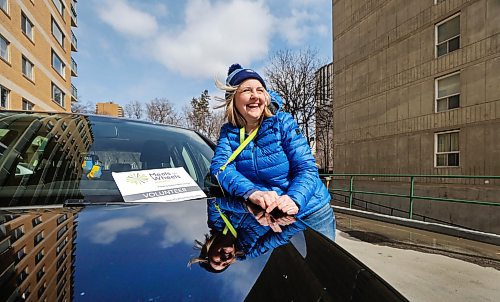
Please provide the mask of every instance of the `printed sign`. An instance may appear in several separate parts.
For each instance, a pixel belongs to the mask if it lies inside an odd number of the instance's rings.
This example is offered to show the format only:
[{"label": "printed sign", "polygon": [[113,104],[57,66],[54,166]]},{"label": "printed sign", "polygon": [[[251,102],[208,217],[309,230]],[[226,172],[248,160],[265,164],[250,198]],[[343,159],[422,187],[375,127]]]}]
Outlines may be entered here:
[{"label": "printed sign", "polygon": [[201,198],[206,198],[205,194],[197,184],[183,168],[164,168],[158,169],[122,172],[113,172],[112,175],[123,197],[125,202],[173,202]]}]

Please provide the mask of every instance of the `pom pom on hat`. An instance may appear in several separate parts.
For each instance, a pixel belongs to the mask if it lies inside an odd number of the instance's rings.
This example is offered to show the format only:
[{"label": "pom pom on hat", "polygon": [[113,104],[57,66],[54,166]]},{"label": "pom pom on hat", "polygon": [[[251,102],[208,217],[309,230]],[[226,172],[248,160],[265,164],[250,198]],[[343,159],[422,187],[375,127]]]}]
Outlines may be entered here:
[{"label": "pom pom on hat", "polygon": [[263,88],[267,88],[265,82],[261,76],[258,73],[251,69],[244,69],[241,65],[236,63],[231,65],[228,70],[228,76],[226,80],[226,84],[232,86],[237,86],[247,79],[255,79],[261,82],[261,84],[265,87]]},{"label": "pom pom on hat", "polygon": [[241,65],[236,63],[237,64],[233,64],[229,67],[227,75],[229,76],[231,73],[237,69],[242,69]]}]

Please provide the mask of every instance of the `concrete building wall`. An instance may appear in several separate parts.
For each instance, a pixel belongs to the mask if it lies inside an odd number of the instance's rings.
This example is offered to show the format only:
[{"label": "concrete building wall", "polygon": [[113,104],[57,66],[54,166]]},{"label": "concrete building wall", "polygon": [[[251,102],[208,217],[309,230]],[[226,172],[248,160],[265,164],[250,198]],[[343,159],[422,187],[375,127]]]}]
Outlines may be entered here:
[{"label": "concrete building wall", "polygon": [[[334,165],[336,173],[381,173],[459,175],[500,175],[500,58],[500,0],[444,0],[435,5],[433,0],[410,1],[398,0],[333,0],[334,60]],[[436,82],[438,78],[459,72],[459,108],[436,112]],[[458,49],[437,57],[436,42],[436,25],[456,15],[460,16],[460,43]],[[436,132],[458,131],[459,166],[436,167]],[[479,185],[481,181],[485,192],[498,189],[500,184],[499,180],[480,181],[440,179],[444,182]],[[480,194],[474,198],[500,202],[500,196],[489,193]],[[451,219],[445,205],[438,212],[438,219]],[[477,223],[469,221],[467,225],[481,228],[485,224],[492,230],[490,222]],[[439,196],[443,194],[442,190],[429,190],[429,196]],[[464,193],[454,198],[469,198],[468,194]],[[385,184],[378,187],[380,192],[384,190]]]},{"label": "concrete building wall", "polygon": [[[71,53],[77,49],[76,40],[72,38],[72,26],[77,26],[71,12],[71,7],[75,8],[75,0],[61,0],[64,6],[64,13],[62,17],[57,8],[52,0],[35,1],[27,0],[21,1],[7,0],[7,10],[0,9],[0,35],[10,43],[8,47],[9,55],[7,59],[0,59],[0,85],[9,90],[8,101],[5,109],[19,110],[23,109],[22,103],[23,99],[34,105],[33,110],[48,111],[71,111],[71,102],[77,100],[76,92],[72,89],[71,78],[78,73],[72,62]],[[22,57],[26,57],[34,66],[32,79],[22,74]],[[29,19],[33,26],[31,40],[21,29],[22,14]],[[59,74],[52,65],[52,51],[59,57],[65,66],[63,75]],[[64,92],[64,103],[60,104],[54,101],[52,97],[52,83]],[[52,33],[52,19],[56,22],[64,36],[62,47]]]},{"label": "concrete building wall", "polygon": [[[493,0],[446,0],[435,6],[433,0],[419,1],[334,1],[334,43],[335,63],[334,122],[335,172],[364,173],[463,174],[468,175],[500,175],[500,161],[496,160],[500,151],[500,98],[500,58],[500,2]],[[460,166],[447,168],[435,168],[434,161],[435,132],[459,129]],[[435,24],[457,13],[460,13],[460,26],[461,44],[459,49],[438,58],[435,57]],[[435,113],[435,79],[454,72],[460,72],[460,108]]]}]

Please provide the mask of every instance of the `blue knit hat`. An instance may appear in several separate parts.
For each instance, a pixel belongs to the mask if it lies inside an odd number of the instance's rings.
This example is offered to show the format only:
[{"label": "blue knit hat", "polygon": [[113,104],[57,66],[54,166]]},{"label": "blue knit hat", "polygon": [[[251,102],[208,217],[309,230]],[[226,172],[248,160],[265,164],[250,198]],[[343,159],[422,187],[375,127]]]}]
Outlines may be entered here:
[{"label": "blue knit hat", "polygon": [[240,64],[233,64],[229,67],[228,71],[228,75],[226,81],[226,85],[235,86],[237,86],[247,79],[255,79],[261,82],[261,84],[265,87],[263,88],[267,88],[265,82],[261,76],[258,73],[251,69],[246,69],[242,68]]}]

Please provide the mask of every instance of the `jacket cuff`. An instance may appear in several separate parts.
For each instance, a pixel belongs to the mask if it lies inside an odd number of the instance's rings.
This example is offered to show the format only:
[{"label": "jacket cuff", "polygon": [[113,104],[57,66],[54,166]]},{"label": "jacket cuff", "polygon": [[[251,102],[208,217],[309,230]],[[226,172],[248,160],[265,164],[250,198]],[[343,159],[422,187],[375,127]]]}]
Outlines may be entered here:
[{"label": "jacket cuff", "polygon": [[248,200],[249,196],[256,191],[258,190],[255,188],[252,189],[246,192],[243,196],[244,200]]}]

